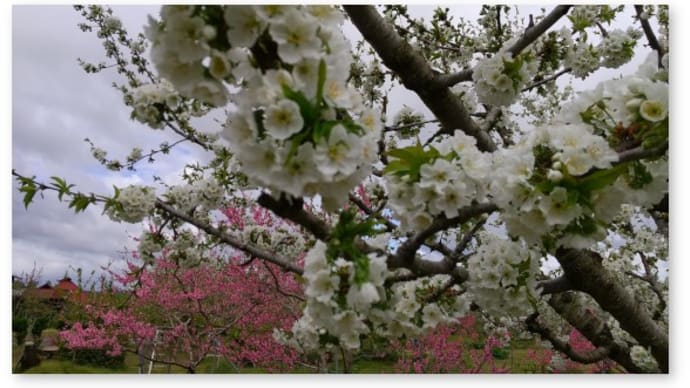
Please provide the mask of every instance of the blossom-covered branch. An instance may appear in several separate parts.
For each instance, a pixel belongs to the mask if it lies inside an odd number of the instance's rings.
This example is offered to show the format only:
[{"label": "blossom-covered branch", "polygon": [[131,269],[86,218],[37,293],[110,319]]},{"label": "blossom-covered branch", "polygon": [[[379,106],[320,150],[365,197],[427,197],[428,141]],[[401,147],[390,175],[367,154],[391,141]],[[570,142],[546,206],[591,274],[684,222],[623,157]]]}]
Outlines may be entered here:
[{"label": "blossom-covered branch", "polygon": [[373,6],[343,6],[352,21],[365,38],[374,48],[385,64],[399,76],[406,87],[418,94],[421,99],[440,121],[447,133],[451,133],[456,129],[461,129],[471,136],[476,137],[479,149],[486,151],[492,151],[496,149],[495,144],[487,134],[483,132],[472,119],[465,106],[455,97],[447,86],[440,82],[438,76],[429,66],[425,59],[404,41],[400,37],[394,29],[384,21]]}]

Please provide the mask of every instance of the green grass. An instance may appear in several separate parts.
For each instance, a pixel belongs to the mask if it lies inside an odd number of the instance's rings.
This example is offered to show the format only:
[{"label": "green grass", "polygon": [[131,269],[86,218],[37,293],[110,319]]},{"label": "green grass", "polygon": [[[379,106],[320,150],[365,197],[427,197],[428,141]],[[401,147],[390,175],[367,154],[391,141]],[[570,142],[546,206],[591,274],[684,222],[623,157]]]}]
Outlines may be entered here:
[{"label": "green grass", "polygon": [[[138,359],[136,355],[129,353],[125,357],[124,368],[107,368],[88,365],[80,365],[67,360],[48,359],[43,361],[39,365],[24,372],[32,374],[138,374]],[[543,370],[526,357],[528,350],[539,346],[534,340],[513,340],[509,348],[509,356],[503,360],[494,360],[497,367],[509,369],[510,373],[543,373]],[[209,357],[202,361],[196,369],[196,373],[234,374],[238,373],[247,374],[258,374],[271,373],[264,369],[258,368],[236,366],[221,358]],[[371,359],[360,357],[353,362],[352,373],[371,374],[396,373],[394,361]],[[176,374],[188,372],[180,367],[161,364],[153,364],[152,373],[157,374],[164,374],[171,373]],[[12,368],[16,365],[21,355],[22,347],[13,347]],[[315,370],[303,366],[299,366],[288,373],[315,373]],[[342,364],[337,368],[332,363],[329,368],[330,373],[342,373]],[[587,373],[591,370],[585,365],[570,372],[575,373]],[[482,373],[492,373],[487,365],[482,368]],[[148,362],[144,367],[145,372],[148,372]],[[465,361],[469,363],[469,354]]]}]

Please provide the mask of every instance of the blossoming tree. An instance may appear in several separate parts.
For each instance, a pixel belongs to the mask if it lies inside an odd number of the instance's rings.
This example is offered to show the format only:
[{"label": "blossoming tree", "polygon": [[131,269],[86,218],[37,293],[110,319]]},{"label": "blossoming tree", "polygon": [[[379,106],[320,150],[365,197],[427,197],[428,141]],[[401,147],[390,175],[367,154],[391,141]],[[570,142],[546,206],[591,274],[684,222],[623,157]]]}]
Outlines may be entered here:
[{"label": "blossoming tree", "polygon": [[[136,164],[187,141],[214,155],[210,164],[186,166],[183,185],[121,187],[111,195],[78,192],[61,177],[43,183],[14,171],[27,206],[38,191],[54,190],[78,212],[97,203],[114,222],[153,222],[158,232],[190,224],[211,244],[227,246],[292,273],[303,282],[305,299],[301,316],[289,330],[276,331],[274,339],[301,351],[320,352],[337,346],[355,354],[368,335],[391,340],[418,335],[440,324],[452,324],[473,308],[501,323],[535,333],[569,358],[589,364],[609,358],[630,372],[668,372],[667,284],[661,273],[666,258],[664,233],[668,211],[668,9],[663,6],[630,6],[634,18],[622,17],[626,7],[594,6],[557,6],[526,18],[507,6],[483,6],[476,21],[438,7],[429,21],[412,17],[404,6],[164,6],[139,38],[129,38],[118,19],[101,6],[76,7],[86,20],[81,29],[96,30],[124,82],[118,85],[133,118],[156,130],[168,130],[178,139],[146,154],[136,147],[123,163],[92,144],[93,156],[110,169],[136,168]],[[313,241],[302,265],[294,254],[269,249],[218,221],[216,210],[240,197],[298,225]],[[586,79],[601,68],[619,68],[637,54],[649,57],[635,73],[600,82],[594,89],[575,94],[556,79]],[[431,113],[431,119],[408,110],[389,112],[388,91],[397,84],[414,92]],[[214,133],[193,128],[191,118],[223,113],[225,124]],[[567,336],[574,328],[594,345],[593,349],[569,347]],[[354,47],[341,31],[348,19],[363,38]],[[83,63],[86,72],[100,72],[109,65]],[[626,240],[628,245],[606,244],[614,235]],[[148,47],[154,71],[144,56]],[[626,31],[614,23],[630,22]],[[558,264],[547,271],[546,260]]]}]

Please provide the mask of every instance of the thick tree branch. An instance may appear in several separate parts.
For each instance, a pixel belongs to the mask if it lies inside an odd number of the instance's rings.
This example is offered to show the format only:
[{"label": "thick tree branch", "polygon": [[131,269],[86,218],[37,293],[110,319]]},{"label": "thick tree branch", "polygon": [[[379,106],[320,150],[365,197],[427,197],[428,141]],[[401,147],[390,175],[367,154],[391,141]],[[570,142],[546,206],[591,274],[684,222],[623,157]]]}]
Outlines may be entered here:
[{"label": "thick tree branch", "polygon": [[567,277],[563,276],[553,279],[543,280],[538,283],[537,288],[542,288],[541,294],[544,295],[564,292],[565,291],[572,290],[572,285],[569,281]]},{"label": "thick tree branch", "polygon": [[589,340],[593,344],[598,347],[605,346],[611,349],[609,358],[615,361],[630,373],[643,373],[644,371],[634,364],[630,356],[630,348],[626,343],[615,341],[609,329],[602,319],[603,313],[596,304],[586,305],[577,302],[582,299],[574,297],[574,292],[570,291],[552,295],[548,302],[550,307]]},{"label": "thick tree branch", "polygon": [[602,258],[598,254],[589,251],[561,248],[556,252],[556,256],[573,288],[588,293],[597,301],[599,305],[617,319],[621,327],[633,336],[642,346],[649,347],[662,372],[668,372],[668,333],[656,324],[652,318],[635,299],[601,264]]},{"label": "thick tree branch", "polygon": [[550,342],[554,347],[554,348],[567,355],[572,360],[585,364],[589,364],[601,361],[605,359],[610,355],[611,351],[610,347],[606,346],[600,346],[593,350],[585,353],[582,353],[572,348],[568,342],[562,340],[547,327],[543,326],[537,321],[538,313],[533,313],[526,321],[528,330],[539,335]]},{"label": "thick tree branch", "polygon": [[477,139],[478,148],[484,151],[494,151],[496,147],[493,141],[487,133],[482,131],[472,119],[466,108],[462,103],[438,77],[437,73],[433,71],[423,56],[415,50],[398,35],[394,28],[381,17],[373,6],[351,5],[343,7],[353,23],[382,59],[383,63],[400,77],[403,85],[417,94],[425,104],[440,121],[446,133],[451,133],[458,128]]},{"label": "thick tree branch", "polygon": [[292,263],[290,259],[283,258],[250,245],[244,243],[235,237],[228,234],[216,228],[179,211],[157,198],[156,203],[156,207],[169,214],[193,225],[207,233],[216,237],[225,243],[235,248],[245,252],[258,258],[278,265],[294,273],[303,274],[303,269]]},{"label": "thick tree branch", "polygon": [[267,193],[263,192],[257,200],[257,203],[263,207],[270,210],[278,216],[296,223],[300,225],[310,232],[318,239],[324,241],[328,240],[330,233],[330,226],[314,215],[304,210],[303,206],[303,202],[301,198],[295,199],[289,199],[283,196],[277,200]]},{"label": "thick tree branch", "polygon": [[524,31],[523,36],[514,43],[507,51],[511,53],[515,56],[521,52],[524,49],[535,41],[558,21],[562,17],[567,14],[568,10],[573,6],[570,5],[558,5],[538,23]]},{"label": "thick tree branch", "polygon": [[448,74],[444,74],[439,76],[439,82],[444,85],[450,87],[455,85],[458,83],[463,82],[472,81],[473,69],[464,69],[455,73]]}]

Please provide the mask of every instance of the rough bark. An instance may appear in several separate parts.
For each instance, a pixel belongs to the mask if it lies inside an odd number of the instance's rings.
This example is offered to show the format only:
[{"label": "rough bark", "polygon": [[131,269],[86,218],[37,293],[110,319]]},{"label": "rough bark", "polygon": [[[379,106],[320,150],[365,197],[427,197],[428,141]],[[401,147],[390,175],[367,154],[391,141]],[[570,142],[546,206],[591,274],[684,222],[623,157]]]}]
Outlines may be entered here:
[{"label": "rough bark", "polygon": [[602,259],[598,254],[588,251],[562,248],[557,251],[556,257],[574,289],[588,293],[597,301],[600,306],[618,320],[620,326],[636,339],[642,346],[651,348],[651,353],[657,361],[662,372],[668,373],[668,333],[657,325],[649,314],[637,303],[635,299],[601,264]]},{"label": "rough bark", "polygon": [[575,328],[593,344],[598,347],[607,347],[610,349],[608,357],[612,360],[616,362],[631,373],[641,373],[644,371],[637,367],[633,362],[630,356],[630,348],[626,343],[615,341],[610,331],[601,318],[603,313],[598,306],[594,305],[583,306],[578,304],[576,299],[570,291],[552,296],[549,302],[550,306],[563,318],[571,325]]},{"label": "rough bark", "polygon": [[490,136],[475,123],[464,105],[451,91],[448,86],[441,82],[438,73],[433,70],[423,56],[415,50],[397,34],[394,28],[383,19],[373,6],[352,5],[344,7],[351,20],[381,58],[384,64],[398,76],[405,87],[415,92],[438,119],[442,125],[444,133],[453,133],[454,130],[459,129],[476,138],[479,149],[485,151],[494,151],[496,146]]}]

